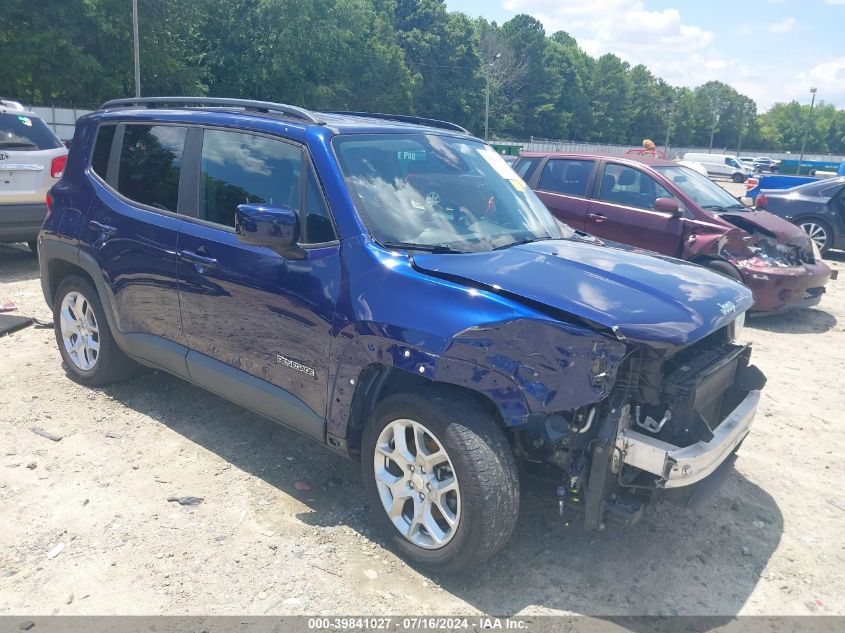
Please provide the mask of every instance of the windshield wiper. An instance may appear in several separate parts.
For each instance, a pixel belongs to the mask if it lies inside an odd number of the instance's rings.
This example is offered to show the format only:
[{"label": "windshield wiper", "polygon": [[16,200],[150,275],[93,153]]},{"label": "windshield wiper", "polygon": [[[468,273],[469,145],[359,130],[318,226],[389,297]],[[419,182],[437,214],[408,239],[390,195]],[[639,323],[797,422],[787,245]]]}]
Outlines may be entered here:
[{"label": "windshield wiper", "polygon": [[491,250],[501,250],[509,248],[514,246],[526,244],[541,241],[557,239],[551,236],[537,237],[532,237],[519,240],[495,247]]},{"label": "windshield wiper", "polygon": [[0,141],[0,147],[8,148],[17,147],[37,147],[37,145],[33,143],[29,142],[13,141]]},{"label": "windshield wiper", "polygon": [[422,244],[402,242],[381,242],[382,246],[389,248],[393,248],[428,252],[437,254],[440,253],[465,253],[465,251],[459,250],[444,244]]},{"label": "windshield wiper", "polygon": [[744,205],[740,203],[735,203],[730,205],[702,205],[701,207],[702,209],[717,210],[725,211],[732,210],[746,210],[749,208]]}]

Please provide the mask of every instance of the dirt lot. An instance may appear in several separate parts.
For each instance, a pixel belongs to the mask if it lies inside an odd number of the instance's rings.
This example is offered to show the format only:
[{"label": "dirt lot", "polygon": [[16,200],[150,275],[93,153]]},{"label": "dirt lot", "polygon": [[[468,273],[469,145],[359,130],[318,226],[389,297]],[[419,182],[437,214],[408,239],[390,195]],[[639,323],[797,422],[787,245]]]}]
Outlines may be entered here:
[{"label": "dirt lot", "polygon": [[[652,509],[634,529],[595,535],[561,526],[553,503],[526,495],[517,528],[507,549],[487,566],[463,577],[434,577],[412,569],[382,547],[363,504],[357,467],[299,436],[167,375],[149,372],[124,385],[95,390],[78,386],[64,375],[51,329],[27,328],[0,341],[0,614],[447,614],[483,612],[498,614],[580,613],[591,614],[845,614],[845,476],[841,376],[845,371],[845,279],[832,285],[820,308],[752,322],[747,332],[755,344],[754,360],[770,378],[753,432],[741,449],[736,472],[700,514],[668,506]],[[17,314],[50,318],[41,296],[36,260],[22,248],[0,245],[0,306],[7,298],[18,305]],[[170,495],[203,497],[200,505],[184,507],[166,500]],[[64,437],[56,443],[29,431],[33,425]],[[833,255],[830,265],[845,270],[845,255]]]}]

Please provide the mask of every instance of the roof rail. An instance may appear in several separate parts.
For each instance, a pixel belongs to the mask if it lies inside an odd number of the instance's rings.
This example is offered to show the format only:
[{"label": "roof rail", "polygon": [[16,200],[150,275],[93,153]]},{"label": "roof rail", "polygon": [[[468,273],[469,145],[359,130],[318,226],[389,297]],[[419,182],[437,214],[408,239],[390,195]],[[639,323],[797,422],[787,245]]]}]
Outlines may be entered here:
[{"label": "roof rail", "polygon": [[304,108],[278,103],[252,100],[210,97],[146,97],[142,98],[129,98],[110,100],[101,105],[100,110],[107,110],[126,107],[141,106],[151,109],[160,106],[204,106],[225,107],[230,106],[265,113],[276,112],[314,124],[324,124],[314,114]]},{"label": "roof rail", "polygon": [[341,115],[388,120],[439,128],[463,133],[471,136],[471,134],[467,129],[457,124],[440,120],[409,115],[378,113],[372,113],[352,111],[332,111],[328,113]]}]

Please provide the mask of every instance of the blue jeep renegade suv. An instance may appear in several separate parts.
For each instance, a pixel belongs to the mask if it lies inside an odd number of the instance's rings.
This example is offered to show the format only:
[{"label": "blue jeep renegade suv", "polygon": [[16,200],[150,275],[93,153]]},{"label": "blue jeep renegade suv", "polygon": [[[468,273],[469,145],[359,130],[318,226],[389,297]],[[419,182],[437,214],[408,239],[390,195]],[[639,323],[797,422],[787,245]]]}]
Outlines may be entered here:
[{"label": "blue jeep renegade suv", "polygon": [[491,148],[456,125],[413,117],[357,113],[318,113],[279,104],[229,99],[158,98],[113,101],[79,120],[64,175],[48,196],[49,213],[38,239],[44,296],[54,312],[57,343],[69,376],[86,385],[100,385],[126,377],[140,364],[165,370],[290,427],[360,462],[366,497],[391,544],[410,561],[451,572],[486,560],[506,543],[517,519],[521,481],[547,493],[567,523],[577,516],[588,530],[635,522],[647,501],[661,499],[690,504],[727,471],[752,422],[765,378],[749,362],[750,348],[736,340],[753,296],[745,287],[696,265],[603,244],[556,222],[527,186]]}]

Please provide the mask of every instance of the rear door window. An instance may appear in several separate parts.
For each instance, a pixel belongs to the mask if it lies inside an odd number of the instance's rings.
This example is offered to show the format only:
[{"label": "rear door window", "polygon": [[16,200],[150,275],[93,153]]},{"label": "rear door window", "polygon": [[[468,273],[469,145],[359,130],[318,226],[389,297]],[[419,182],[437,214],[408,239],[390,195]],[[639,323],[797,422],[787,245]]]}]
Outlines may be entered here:
[{"label": "rear door window", "polygon": [[118,192],[132,201],[158,209],[175,212],[177,208],[179,182],[187,128],[176,126],[127,124],[125,128],[118,169]]},{"label": "rear door window", "polygon": [[544,168],[538,186],[540,190],[579,197],[586,197],[594,162],[590,160],[570,159],[550,159]]},{"label": "rear door window", "polygon": [[63,146],[55,134],[42,119],[29,115],[6,112],[0,114],[0,149],[5,149],[19,151],[34,151],[55,149]]},{"label": "rear door window", "polygon": [[200,218],[217,224],[234,227],[235,212],[238,204],[253,203],[287,207],[299,212],[301,206],[300,183],[303,164],[303,154],[300,146],[284,141],[246,133],[208,129],[204,131],[200,171]]}]

